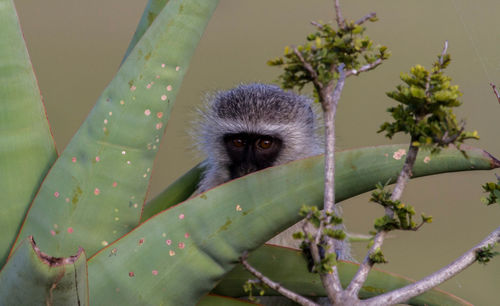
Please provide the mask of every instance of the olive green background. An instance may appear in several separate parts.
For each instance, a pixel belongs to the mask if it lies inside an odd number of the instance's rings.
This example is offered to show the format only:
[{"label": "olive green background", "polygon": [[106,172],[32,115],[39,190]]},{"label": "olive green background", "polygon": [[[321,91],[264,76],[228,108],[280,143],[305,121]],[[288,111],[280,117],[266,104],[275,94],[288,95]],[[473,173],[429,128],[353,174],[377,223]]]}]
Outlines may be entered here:
[{"label": "olive green background", "polygon": [[[500,107],[487,84],[491,81],[500,83],[500,17],[500,1],[440,0],[385,1],[352,0],[342,2],[344,17],[356,19],[371,11],[376,11],[381,21],[370,24],[367,34],[378,43],[387,45],[393,54],[390,60],[374,71],[348,80],[337,114],[337,133],[338,149],[391,143],[375,132],[383,121],[388,119],[385,109],[394,103],[384,94],[399,83],[399,73],[418,63],[429,67],[441,51],[444,40],[449,40],[449,49],[453,60],[448,72],[464,93],[458,118],[466,118],[468,130],[478,130],[482,140],[471,144],[482,147],[500,157],[499,126]],[[329,21],[334,18],[332,0],[221,0],[194,57],[178,97],[154,170],[150,198],[202,159],[195,152],[189,136],[190,123],[196,116],[196,108],[210,91],[229,88],[243,82],[272,82],[280,72],[278,68],[268,67],[265,61],[282,54],[284,45],[303,43],[305,35],[314,29],[308,22],[315,20]],[[100,94],[117,70],[147,1],[119,0],[61,0],[41,1],[17,0],[16,4],[35,70],[37,74],[58,149],[62,151],[85,118]],[[482,195],[480,184],[494,180],[494,172],[475,172],[435,176],[410,182],[403,198],[420,212],[434,216],[434,222],[415,233],[395,232],[382,248],[390,263],[381,267],[413,278],[420,278],[445,265],[478,242],[500,224],[500,207],[485,207],[479,200]],[[476,264],[460,275],[441,286],[477,305],[497,305],[500,297],[500,257],[486,266]],[[367,201],[368,194],[343,203],[345,219],[350,232],[365,233],[371,229],[374,218],[381,215],[383,211]],[[356,245],[353,250],[359,258],[364,255],[365,245]],[[398,137],[392,142],[406,142],[406,137]]]}]

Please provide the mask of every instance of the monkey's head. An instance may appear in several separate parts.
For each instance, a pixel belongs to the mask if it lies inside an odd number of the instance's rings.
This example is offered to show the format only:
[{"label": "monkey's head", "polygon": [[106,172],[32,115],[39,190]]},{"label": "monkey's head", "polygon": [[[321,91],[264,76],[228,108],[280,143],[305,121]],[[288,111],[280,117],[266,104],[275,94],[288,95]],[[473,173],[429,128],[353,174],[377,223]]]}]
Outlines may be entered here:
[{"label": "monkey's head", "polygon": [[306,97],[283,91],[277,86],[262,84],[239,85],[233,89],[217,93],[208,103],[205,110],[201,111],[201,121],[197,131],[199,148],[206,156],[205,165],[207,169],[200,184],[199,193],[231,179],[237,178],[252,172],[297,159],[322,153],[322,146],[317,131],[316,114],[312,108],[312,101]]}]

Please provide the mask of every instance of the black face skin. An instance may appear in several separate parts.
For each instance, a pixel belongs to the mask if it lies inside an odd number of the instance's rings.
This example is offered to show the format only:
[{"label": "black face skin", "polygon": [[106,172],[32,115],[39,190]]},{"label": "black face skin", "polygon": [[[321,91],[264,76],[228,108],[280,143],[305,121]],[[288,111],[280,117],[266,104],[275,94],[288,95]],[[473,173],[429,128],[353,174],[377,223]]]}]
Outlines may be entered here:
[{"label": "black face skin", "polygon": [[226,134],[223,138],[227,153],[231,161],[229,168],[231,179],[237,178],[252,172],[257,171],[272,166],[278,157],[282,147],[282,140],[275,136],[246,133],[240,133],[236,134]]}]

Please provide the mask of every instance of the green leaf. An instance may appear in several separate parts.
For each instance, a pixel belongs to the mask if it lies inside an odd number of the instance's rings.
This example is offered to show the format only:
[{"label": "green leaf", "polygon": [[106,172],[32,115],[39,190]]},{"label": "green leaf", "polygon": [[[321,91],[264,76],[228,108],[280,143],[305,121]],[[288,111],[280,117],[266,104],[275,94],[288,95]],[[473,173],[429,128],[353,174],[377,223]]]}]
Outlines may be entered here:
[{"label": "green leaf", "polygon": [[247,301],[239,300],[234,298],[223,296],[211,294],[202,298],[196,305],[199,306],[239,306],[260,305]]},{"label": "green leaf", "polygon": [[65,256],[78,246],[83,246],[88,254],[93,254],[99,249],[128,232],[139,223],[142,205],[145,199],[155,155],[174,101],[192,55],[207,23],[217,4],[218,0],[171,0],[165,7],[132,51],[109,86],[104,91],[91,113],[47,176],[30,210],[20,235],[20,239],[36,233],[39,245],[53,256]]},{"label": "green leaf", "polygon": [[[302,205],[321,205],[323,194],[323,156],[316,156],[259,171],[212,189],[201,195],[186,201],[154,216],[129,233],[102,250],[89,260],[90,293],[94,303],[111,304],[158,304],[163,301],[167,305],[194,304],[212,288],[236,263],[240,255],[247,250],[251,251],[300,219],[298,212]],[[381,146],[337,153],[337,182],[337,201],[341,200],[371,189],[379,180],[386,181],[397,176],[403,160],[393,158],[392,154],[401,150],[402,146]],[[416,176],[434,174],[446,171],[455,171],[477,169],[490,169],[498,165],[491,156],[481,150],[470,148],[465,150],[470,159],[466,159],[461,152],[455,149],[444,150],[430,161],[424,162],[425,154],[418,156],[415,171]],[[256,189],[260,192],[248,194]],[[174,275],[176,282],[170,282]]]},{"label": "green leaf", "polygon": [[164,7],[165,7],[169,0],[149,0],[143,13],[133,37],[128,47],[122,62],[123,63],[131,52],[138,42],[149,28],[152,24],[156,18],[161,12]]},{"label": "green leaf", "polygon": [[410,89],[411,95],[415,98],[421,99],[425,98],[425,90],[421,88],[415,86],[411,86]]},{"label": "green leaf", "polygon": [[189,198],[193,194],[196,189],[204,168],[199,164],[178,179],[145,205],[141,217],[141,222],[143,222],[154,215],[164,210]]},{"label": "green leaf", "polygon": [[[251,265],[271,279],[281,284],[285,287],[304,296],[310,297],[327,296],[318,274],[310,273],[307,269],[307,262],[300,251],[266,244],[251,254],[248,260]],[[369,274],[368,278],[360,292],[360,297],[364,299],[402,287],[412,283],[408,278],[374,268]],[[212,292],[221,295],[237,297],[246,295],[242,288],[244,282],[254,277],[239,264],[235,269],[228,273]],[[437,289],[433,289],[408,301],[409,305],[471,305],[465,301],[453,295]],[[358,264],[350,262],[338,261],[337,266],[343,287],[346,287],[358,268]],[[274,290],[266,290],[266,295],[279,295]]]},{"label": "green leaf", "polygon": [[54,142],[50,130],[41,96],[22,34],[14,4],[12,0],[0,0],[0,190],[2,197],[0,204],[0,222],[1,226],[0,237],[0,268],[4,264],[18,233],[27,210],[48,170],[57,158]]},{"label": "green leaf", "polygon": [[[203,170],[200,165],[197,165],[169,186],[156,197],[144,206],[141,222],[143,222],[154,215],[164,210],[189,198],[196,188],[201,174]],[[389,146],[378,146],[376,151],[373,147],[346,150],[338,153],[341,156],[357,156],[364,158],[371,158],[370,154],[373,154],[373,158],[387,157],[391,154],[393,155],[405,146],[398,145],[396,146],[391,145]],[[473,158],[471,166],[475,168],[474,163],[479,163],[481,169],[491,169],[494,165],[497,161],[486,152],[479,149],[465,148],[473,154]],[[445,150],[441,156],[439,155],[432,156],[433,163],[437,161],[433,158],[439,158],[439,163],[448,159],[447,163],[453,163],[453,159],[459,161],[463,160],[461,156],[456,155],[458,152],[454,150],[449,151]],[[430,163],[431,158],[430,154],[419,160],[419,165],[417,168],[417,173],[424,170],[423,165]],[[340,162],[344,160],[351,160],[348,158],[343,158],[337,164],[340,174],[347,165]],[[446,166],[449,171],[455,171],[465,165],[457,165],[457,168]],[[369,186],[365,191],[371,190],[373,186]],[[341,220],[331,219],[340,223]],[[387,167],[392,167],[392,164],[388,164]],[[363,173],[363,175],[367,175],[371,173]]]},{"label": "green leaf", "polygon": [[58,258],[52,257],[42,252],[36,245],[31,236],[21,242],[0,273],[0,305],[89,305],[86,256],[81,247],[76,254],[67,258]]}]

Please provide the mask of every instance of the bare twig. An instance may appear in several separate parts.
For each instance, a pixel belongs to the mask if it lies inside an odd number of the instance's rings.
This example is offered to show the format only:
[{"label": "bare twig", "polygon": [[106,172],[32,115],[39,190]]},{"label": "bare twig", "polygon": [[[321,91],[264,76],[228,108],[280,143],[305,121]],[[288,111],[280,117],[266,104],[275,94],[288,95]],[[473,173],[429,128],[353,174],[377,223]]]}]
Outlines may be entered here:
[{"label": "bare twig", "polygon": [[434,141],[439,144],[445,146],[455,142],[456,139],[461,136],[464,130],[465,130],[465,126],[462,126],[459,131],[455,134],[451,136],[450,137],[446,131],[442,138],[434,138]]},{"label": "bare twig", "polygon": [[348,77],[352,75],[357,75],[362,72],[365,72],[371,70],[375,68],[382,63],[382,59],[380,58],[373,62],[374,63],[367,64],[363,66],[359,69],[354,69],[346,71],[346,77]]},{"label": "bare twig", "polygon": [[490,83],[490,85],[492,88],[494,93],[497,98],[497,99],[500,104],[500,94],[496,86],[497,85],[495,85],[492,83]]},{"label": "bare twig", "polygon": [[323,25],[322,25],[319,23],[315,21],[311,21],[311,24],[321,30],[322,28],[323,30]]},{"label": "bare twig", "polygon": [[[373,265],[370,256],[372,254],[381,247],[387,234],[386,230],[377,233],[374,239],[373,244],[360,266],[356,274],[349,285],[346,290],[349,296],[357,296],[359,291],[366,280],[367,276]],[[404,189],[412,174],[411,171],[415,162],[418,151],[418,148],[410,144],[410,146],[402,169],[399,175],[394,189],[391,196],[391,201],[396,201],[400,199]],[[386,208],[386,215],[393,217],[393,213],[390,208]]]},{"label": "bare twig", "polygon": [[440,66],[441,64],[442,66],[444,57],[446,55],[448,46],[448,41],[446,40],[444,44],[443,50],[439,59]]},{"label": "bare twig", "polygon": [[373,18],[376,17],[376,13],[372,12],[359,19],[355,22],[356,25],[360,25],[367,21],[368,20]]},{"label": "bare twig", "polygon": [[294,54],[298,57],[303,66],[309,73],[312,79],[314,86],[317,88],[318,92],[323,88],[323,84],[321,83],[315,70],[309,62],[303,57],[301,53],[297,48],[293,48],[293,50]]},{"label": "bare twig", "polygon": [[306,222],[303,223],[302,228],[303,231],[305,235],[306,239],[305,241],[309,243],[309,249],[314,263],[318,263],[322,260],[320,255],[318,246],[320,239],[323,225],[321,223],[319,228],[317,229],[316,234],[313,240],[311,242],[308,238],[310,234],[309,230],[307,228],[309,224],[308,220],[311,216],[312,213],[310,213],[305,217]]},{"label": "bare twig", "polygon": [[302,305],[309,306],[319,306],[319,305],[309,300],[290,290],[285,288],[279,284],[273,281],[266,277],[260,272],[250,265],[247,260],[248,256],[248,252],[244,252],[240,259],[243,266],[263,283],[274,290],[278,292],[282,295],[293,301]]},{"label": "bare twig", "polygon": [[344,28],[345,25],[344,20],[341,13],[339,0],[335,0],[335,6],[336,18],[337,24],[339,27],[340,28]]},{"label": "bare twig", "polygon": [[362,301],[362,304],[370,305],[395,304],[402,303],[440,284],[454,276],[476,261],[477,257],[477,251],[485,247],[499,243],[500,243],[500,226],[482,241],[450,264],[436,272],[419,281],[405,287],[383,294],[367,300]]},{"label": "bare twig", "polygon": [[[444,58],[445,54],[446,56],[448,46],[448,42],[447,39],[444,43],[444,46],[441,54],[439,58],[439,65],[442,66]],[[427,77],[425,88],[425,93],[428,98],[430,98],[431,94],[430,89],[431,89],[430,85],[431,75],[430,73]],[[439,73],[441,70],[441,66],[438,71],[432,73],[432,74]]]},{"label": "bare twig", "polygon": [[[340,64],[338,68],[339,77],[334,89],[334,82],[330,81],[328,85],[319,92],[320,100],[324,114],[325,136],[325,169],[324,202],[324,211],[330,213],[332,212],[339,216],[338,211],[335,205],[335,193],[334,189],[335,183],[335,117],[337,107],[345,81],[345,77],[344,64]],[[331,274],[321,274],[321,278],[330,300],[334,305],[338,301],[340,292],[343,290],[340,284],[337,268],[335,265]],[[328,239],[326,244],[330,247],[325,250],[328,253],[336,252],[337,254],[342,252],[343,242],[332,239]],[[327,219],[327,224],[330,222]]]}]

